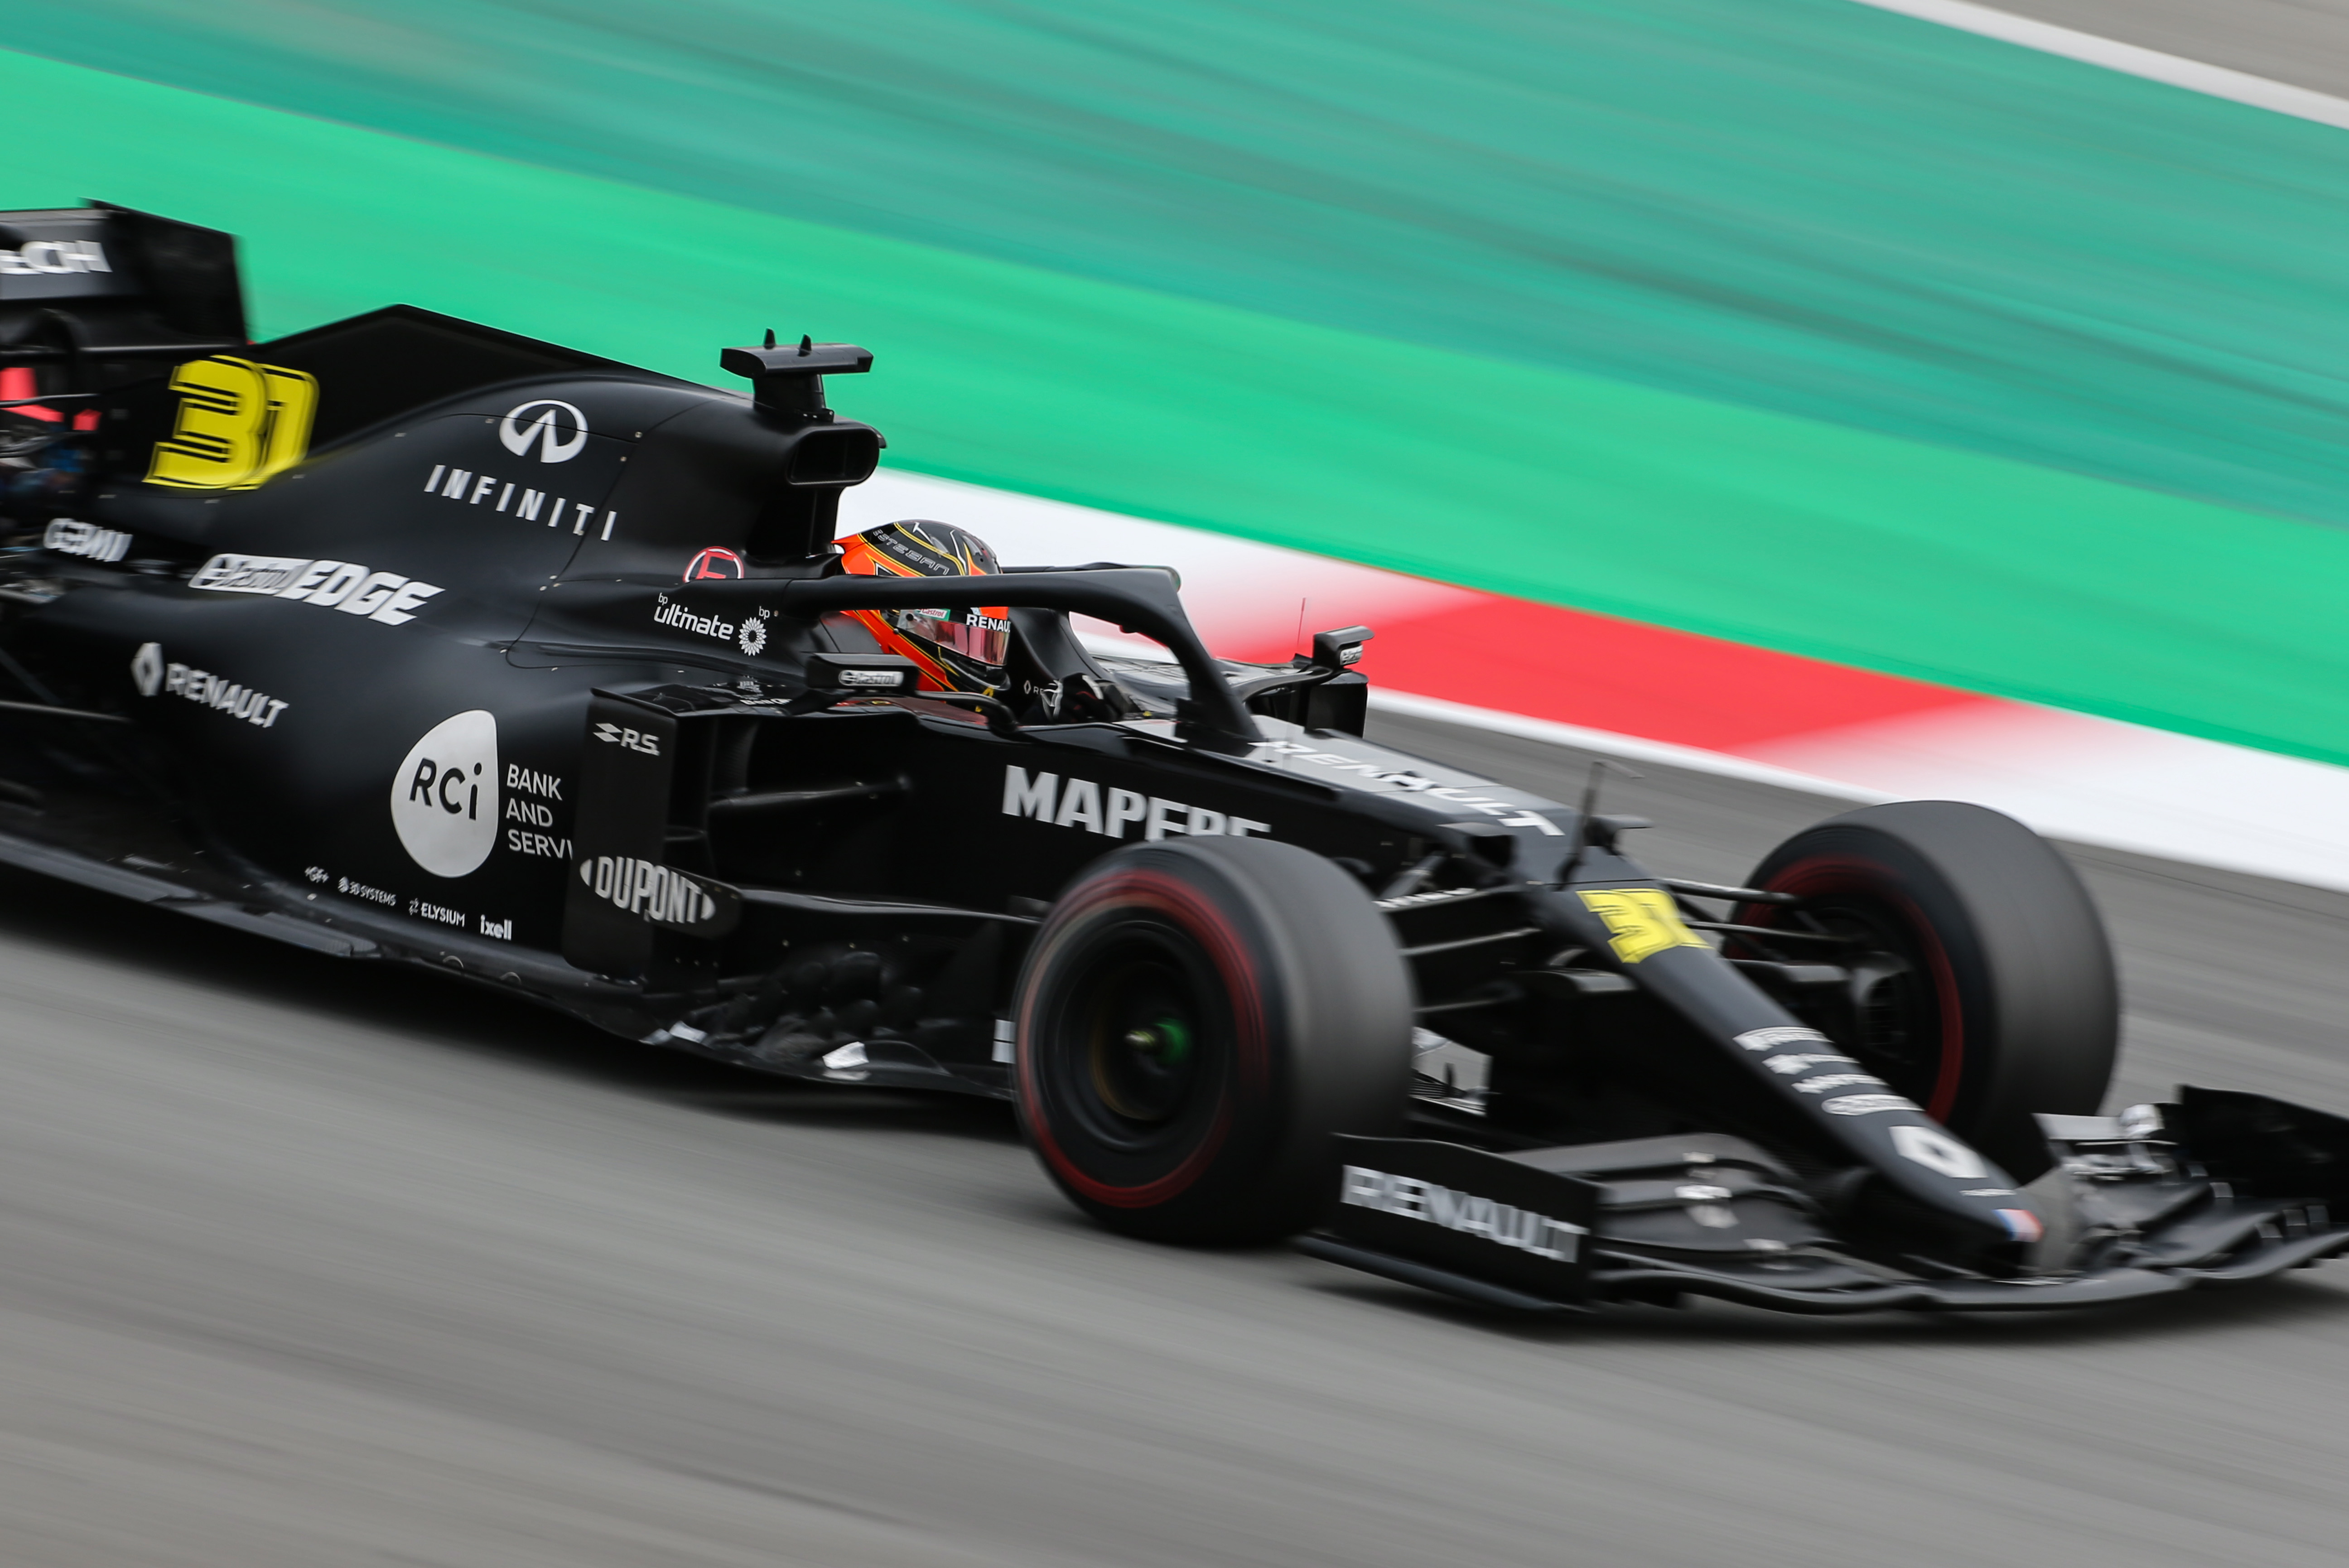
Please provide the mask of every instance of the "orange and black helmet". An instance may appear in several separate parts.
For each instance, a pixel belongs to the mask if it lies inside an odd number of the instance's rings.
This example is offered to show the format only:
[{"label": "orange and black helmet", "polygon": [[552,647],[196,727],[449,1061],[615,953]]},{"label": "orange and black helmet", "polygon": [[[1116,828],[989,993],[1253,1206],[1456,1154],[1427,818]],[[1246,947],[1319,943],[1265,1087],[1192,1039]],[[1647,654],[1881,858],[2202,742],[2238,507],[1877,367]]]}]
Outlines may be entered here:
[{"label": "orange and black helmet", "polygon": [[[991,695],[1004,686],[1010,627],[1008,607],[957,610],[932,608],[850,612],[851,617],[871,631],[885,651],[911,658],[921,670],[923,688]],[[843,541],[843,569],[849,574],[899,576],[957,576],[994,574],[999,569],[994,552],[983,542],[960,527],[928,520],[903,520],[872,529]]]}]

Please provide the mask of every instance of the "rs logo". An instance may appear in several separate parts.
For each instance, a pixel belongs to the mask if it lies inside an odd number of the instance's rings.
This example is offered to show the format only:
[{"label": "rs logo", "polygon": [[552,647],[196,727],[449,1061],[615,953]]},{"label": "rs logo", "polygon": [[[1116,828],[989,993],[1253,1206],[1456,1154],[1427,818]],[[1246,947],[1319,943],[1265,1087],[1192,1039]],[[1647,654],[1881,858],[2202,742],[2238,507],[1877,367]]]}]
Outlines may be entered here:
[{"label": "rs logo", "polygon": [[595,726],[595,738],[599,742],[616,744],[649,756],[659,756],[657,736],[599,721]]},{"label": "rs logo", "polygon": [[317,381],[306,373],[223,356],[187,362],[176,369],[169,385],[181,398],[171,436],[155,446],[146,482],[178,488],[250,489],[296,463],[305,455],[318,396]]}]

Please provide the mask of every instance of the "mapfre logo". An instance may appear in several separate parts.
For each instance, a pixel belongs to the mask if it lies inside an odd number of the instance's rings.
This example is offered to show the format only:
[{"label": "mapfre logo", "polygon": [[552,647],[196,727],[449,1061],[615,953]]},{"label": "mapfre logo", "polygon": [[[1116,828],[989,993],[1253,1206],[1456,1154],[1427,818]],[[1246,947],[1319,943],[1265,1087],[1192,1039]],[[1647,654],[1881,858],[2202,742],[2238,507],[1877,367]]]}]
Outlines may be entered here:
[{"label": "mapfre logo", "polygon": [[1130,827],[1139,827],[1143,840],[1156,843],[1169,835],[1247,836],[1271,833],[1270,824],[1122,788],[1104,788],[1094,781],[1039,771],[1032,778],[1019,765],[1007,765],[1001,809],[1004,815],[1030,818],[1058,826],[1078,828],[1112,838],[1123,838]]},{"label": "mapfre logo", "polygon": [[745,576],[745,566],[742,557],[732,550],[713,547],[704,549],[695,556],[686,570],[681,580],[688,584],[700,580],[738,580]]},{"label": "mapfre logo", "polygon": [[514,407],[504,415],[498,429],[501,441],[509,452],[518,456],[528,455],[535,445],[541,462],[560,463],[576,457],[585,448],[589,431],[584,413],[575,406],[557,400],[534,400]]},{"label": "mapfre logo", "polygon": [[411,749],[391,784],[390,808],[395,827],[409,856],[421,867],[435,876],[452,878],[469,875],[484,862],[498,840],[500,826],[500,773],[494,715],[477,709],[453,716],[435,726]]}]

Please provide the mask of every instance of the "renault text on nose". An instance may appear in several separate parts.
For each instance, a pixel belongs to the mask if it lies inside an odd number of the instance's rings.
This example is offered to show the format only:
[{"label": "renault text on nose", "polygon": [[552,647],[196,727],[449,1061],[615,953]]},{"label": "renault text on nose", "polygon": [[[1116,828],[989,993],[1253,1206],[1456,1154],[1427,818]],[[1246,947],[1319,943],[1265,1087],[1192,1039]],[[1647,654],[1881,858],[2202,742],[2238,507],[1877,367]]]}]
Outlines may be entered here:
[{"label": "renault text on nose", "polygon": [[1464,1233],[1555,1262],[1574,1262],[1588,1228],[1423,1179],[1349,1164],[1343,1169],[1341,1202]]}]

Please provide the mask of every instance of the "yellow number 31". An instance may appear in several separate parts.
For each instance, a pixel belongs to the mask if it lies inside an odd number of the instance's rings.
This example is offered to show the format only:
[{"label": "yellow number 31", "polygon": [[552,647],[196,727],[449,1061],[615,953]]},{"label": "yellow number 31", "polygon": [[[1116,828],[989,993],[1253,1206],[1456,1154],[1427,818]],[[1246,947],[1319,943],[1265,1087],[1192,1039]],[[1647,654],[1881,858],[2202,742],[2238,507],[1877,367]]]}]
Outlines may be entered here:
[{"label": "yellow number 31", "polygon": [[186,362],[176,369],[169,385],[181,398],[172,434],[155,447],[147,482],[154,484],[199,489],[249,489],[299,462],[305,453],[318,393],[316,379],[305,373],[225,356]]},{"label": "yellow number 31", "polygon": [[1651,888],[1626,888],[1579,892],[1580,900],[1605,924],[1609,932],[1609,944],[1619,962],[1634,965],[1657,953],[1677,947],[1704,947],[1708,945],[1683,924],[1668,892]]}]

